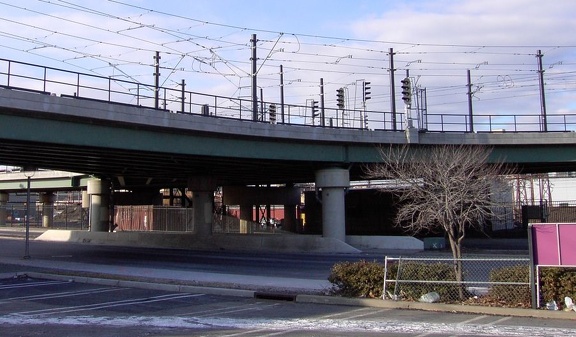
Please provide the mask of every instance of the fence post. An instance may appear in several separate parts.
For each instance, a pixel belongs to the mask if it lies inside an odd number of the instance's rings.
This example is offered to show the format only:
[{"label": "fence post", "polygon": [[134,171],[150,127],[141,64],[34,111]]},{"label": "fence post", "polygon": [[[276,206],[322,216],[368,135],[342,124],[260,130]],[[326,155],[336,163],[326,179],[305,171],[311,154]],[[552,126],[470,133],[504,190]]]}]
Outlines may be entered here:
[{"label": "fence post", "polygon": [[529,271],[529,278],[531,294],[531,304],[533,309],[537,309],[538,301],[536,294],[537,292],[536,286],[534,270],[535,266],[534,261],[533,240],[532,235],[532,226],[531,223],[528,227],[528,238],[529,256],[530,260]]},{"label": "fence post", "polygon": [[386,292],[387,274],[387,270],[388,258],[389,257],[385,256],[384,261],[384,275],[383,286],[383,290],[382,299],[386,299]]},{"label": "fence post", "polygon": [[394,297],[397,298],[398,294],[398,288],[399,280],[401,272],[401,263],[402,259],[400,256],[398,259],[398,263],[397,274],[395,286],[394,291]]}]

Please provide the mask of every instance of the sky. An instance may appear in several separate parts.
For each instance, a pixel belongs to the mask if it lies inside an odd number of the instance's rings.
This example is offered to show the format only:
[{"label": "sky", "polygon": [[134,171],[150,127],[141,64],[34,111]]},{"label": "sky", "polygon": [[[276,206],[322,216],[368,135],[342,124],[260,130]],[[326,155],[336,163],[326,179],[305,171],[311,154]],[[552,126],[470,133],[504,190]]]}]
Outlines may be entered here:
[{"label": "sky", "polygon": [[[280,102],[280,66],[282,66],[285,103],[306,106],[312,100],[319,100],[321,79],[324,85],[325,107],[336,108],[336,88],[346,88],[346,108],[363,110],[362,83],[370,82],[370,99],[366,101],[366,111],[391,111],[391,64],[397,110],[402,111],[400,80],[409,74],[418,93],[426,92],[426,113],[454,115],[457,122],[464,121],[469,112],[468,92],[472,93],[474,116],[493,115],[489,122],[510,121],[509,115],[518,115],[517,120],[532,124],[521,126],[531,130],[537,129],[542,114],[537,52],[541,50],[546,106],[550,130],[563,130],[565,119],[576,129],[576,42],[573,37],[576,30],[576,0],[416,0],[412,1],[372,0],[296,0],[292,1],[260,0],[107,0],[21,0],[17,2],[0,0],[0,58],[152,85],[154,81],[154,54],[160,52],[160,85],[177,90],[185,80],[186,90],[227,97],[249,99],[251,94],[251,37],[256,34],[256,44],[259,94],[267,102]],[[371,127],[380,129],[379,114],[370,113]],[[0,74],[7,73],[7,62],[0,62]],[[470,87],[466,76],[470,70]]]}]

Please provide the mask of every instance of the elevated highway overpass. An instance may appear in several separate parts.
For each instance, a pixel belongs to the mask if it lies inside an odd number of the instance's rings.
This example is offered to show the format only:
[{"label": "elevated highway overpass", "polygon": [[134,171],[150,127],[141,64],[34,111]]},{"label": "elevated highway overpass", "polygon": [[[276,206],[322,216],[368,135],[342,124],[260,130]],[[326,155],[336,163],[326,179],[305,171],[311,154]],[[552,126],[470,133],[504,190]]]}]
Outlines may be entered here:
[{"label": "elevated highway overpass", "polygon": [[[26,166],[74,172],[97,178],[107,183],[95,185],[93,195],[106,199],[103,192],[111,185],[113,189],[131,189],[188,188],[194,192],[195,219],[205,219],[197,227],[203,235],[208,234],[210,223],[208,213],[212,203],[211,196],[216,186],[236,186],[307,183],[314,182],[321,187],[326,210],[323,214],[325,236],[344,241],[343,197],[350,180],[362,180],[362,168],[363,164],[380,162],[377,146],[410,144],[414,148],[443,144],[489,145],[494,148],[492,160],[501,160],[515,166],[522,172],[576,171],[576,132],[421,132],[415,129],[397,131],[323,127],[267,123],[178,112],[99,100],[72,95],[58,95],[4,85],[0,90],[0,163],[4,165]],[[106,230],[108,226],[94,225],[93,230]],[[94,207],[107,207],[107,201],[100,201]]]},{"label": "elevated highway overpass", "polygon": [[530,132],[474,133],[432,132],[372,130],[284,125],[179,113],[127,105],[41,94],[13,89],[0,89],[0,163],[17,166],[31,166],[56,170],[84,173],[113,180],[118,184],[129,187],[148,186],[186,186],[189,177],[211,175],[222,185],[274,184],[314,182],[316,170],[335,166],[350,169],[350,180],[362,180],[362,164],[380,162],[377,146],[381,145],[410,143],[415,147],[443,144],[464,144],[493,146],[493,160],[502,160],[517,167],[523,172],[567,171],[576,169],[576,132]]}]

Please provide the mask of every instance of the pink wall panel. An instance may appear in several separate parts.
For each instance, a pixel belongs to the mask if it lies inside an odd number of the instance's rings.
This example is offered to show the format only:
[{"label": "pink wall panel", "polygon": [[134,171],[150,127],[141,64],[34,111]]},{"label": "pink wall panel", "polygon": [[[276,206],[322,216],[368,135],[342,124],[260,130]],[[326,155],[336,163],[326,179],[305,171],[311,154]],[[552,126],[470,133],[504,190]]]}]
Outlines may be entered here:
[{"label": "pink wall panel", "polygon": [[570,223],[562,223],[560,224],[532,224],[532,233],[533,245],[534,263],[538,265],[576,265],[576,224]]}]

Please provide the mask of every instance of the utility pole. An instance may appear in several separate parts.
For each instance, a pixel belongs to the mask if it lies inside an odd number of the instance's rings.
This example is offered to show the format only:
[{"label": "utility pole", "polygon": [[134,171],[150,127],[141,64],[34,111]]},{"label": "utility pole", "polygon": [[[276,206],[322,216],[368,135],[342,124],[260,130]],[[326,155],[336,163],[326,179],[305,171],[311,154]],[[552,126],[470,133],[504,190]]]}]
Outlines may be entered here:
[{"label": "utility pole", "polygon": [[263,94],[263,88],[260,88],[260,114],[259,119],[260,121],[264,121],[265,117],[264,115],[265,113],[264,103]]},{"label": "utility pole", "polygon": [[395,72],[394,66],[393,55],[394,55],[393,48],[389,48],[390,61],[389,65],[390,69],[390,82],[391,84],[390,89],[391,103],[392,123],[392,127],[393,131],[397,131],[396,124],[396,112],[395,91],[394,71]]},{"label": "utility pole", "polygon": [[186,80],[182,79],[181,84],[181,112],[184,113],[185,111],[185,81]]},{"label": "utility pole", "polygon": [[257,56],[256,47],[257,39],[256,34],[252,34],[252,40],[251,38],[252,48],[252,55],[251,59],[252,63],[252,107],[253,121],[257,121],[258,119],[257,84]]},{"label": "utility pole", "polygon": [[325,125],[325,109],[324,90],[324,83],[323,78],[320,78],[320,105],[321,103],[320,112],[320,124],[323,128]]},{"label": "utility pole", "polygon": [[160,55],[159,51],[156,51],[156,55],[154,56],[155,64],[155,74],[154,72],[155,80],[154,99],[155,105],[155,109],[159,109],[159,89],[160,91],[159,84],[159,79],[160,75],[159,68]]},{"label": "utility pole", "polygon": [[539,86],[540,90],[541,110],[541,131],[547,132],[547,126],[546,105],[545,101],[544,80],[544,71],[542,65],[542,59],[543,55],[539,49],[536,56],[538,59]]},{"label": "utility pole", "polygon": [[468,94],[468,100],[469,120],[469,132],[473,133],[474,131],[473,112],[472,95],[473,97],[471,78],[471,73],[469,69],[467,71],[467,83],[468,91],[467,96]]},{"label": "utility pole", "polygon": [[280,65],[280,95],[281,115],[281,121],[283,125],[285,123],[284,110],[284,82],[283,71],[283,67],[284,66]]}]

